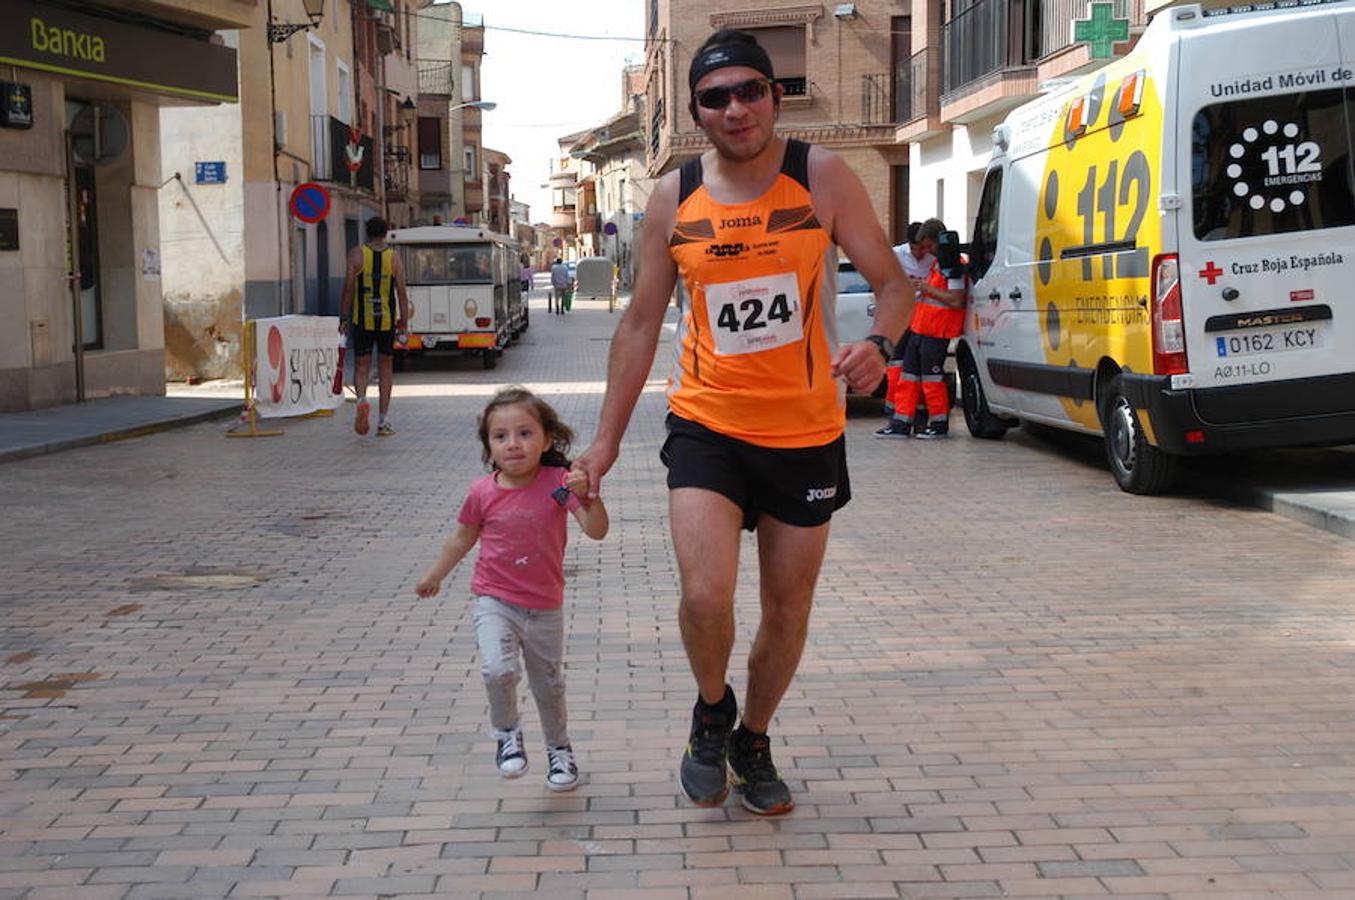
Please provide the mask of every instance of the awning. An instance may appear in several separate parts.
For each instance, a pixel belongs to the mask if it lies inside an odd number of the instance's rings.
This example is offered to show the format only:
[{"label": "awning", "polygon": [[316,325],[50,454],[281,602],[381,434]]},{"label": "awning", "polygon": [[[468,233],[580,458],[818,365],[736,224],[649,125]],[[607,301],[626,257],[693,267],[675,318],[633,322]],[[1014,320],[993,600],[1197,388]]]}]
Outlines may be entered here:
[{"label": "awning", "polygon": [[395,13],[395,10],[390,0],[365,0],[367,7],[382,11]]}]

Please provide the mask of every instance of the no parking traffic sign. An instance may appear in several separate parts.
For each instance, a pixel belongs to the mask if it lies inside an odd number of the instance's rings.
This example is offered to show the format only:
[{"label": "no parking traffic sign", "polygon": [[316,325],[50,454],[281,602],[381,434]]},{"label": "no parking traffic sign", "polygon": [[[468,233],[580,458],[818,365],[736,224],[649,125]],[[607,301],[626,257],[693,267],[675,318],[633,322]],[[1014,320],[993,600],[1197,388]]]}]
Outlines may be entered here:
[{"label": "no parking traffic sign", "polygon": [[327,190],[320,184],[313,182],[306,182],[297,186],[290,195],[289,208],[294,217],[305,223],[317,223],[327,216],[331,207],[331,198]]}]

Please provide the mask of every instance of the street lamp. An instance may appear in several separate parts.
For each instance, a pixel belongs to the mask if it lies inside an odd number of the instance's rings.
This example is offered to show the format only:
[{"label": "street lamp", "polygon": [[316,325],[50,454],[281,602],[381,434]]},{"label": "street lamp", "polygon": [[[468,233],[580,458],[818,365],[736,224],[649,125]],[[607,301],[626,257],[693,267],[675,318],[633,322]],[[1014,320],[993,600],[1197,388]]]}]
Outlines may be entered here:
[{"label": "street lamp", "polygon": [[490,111],[496,108],[497,102],[481,100],[476,100],[462,103],[449,107],[448,113],[464,108],[473,108],[485,111]]},{"label": "street lamp", "polygon": [[274,23],[270,21],[267,27],[267,37],[270,44],[283,42],[294,34],[298,32],[318,27],[323,17],[326,0],[302,0],[304,10],[309,20],[309,23]]},{"label": "street lamp", "polygon": [[407,96],[399,108],[402,121],[407,124],[413,122],[417,116],[417,107],[413,100]]}]

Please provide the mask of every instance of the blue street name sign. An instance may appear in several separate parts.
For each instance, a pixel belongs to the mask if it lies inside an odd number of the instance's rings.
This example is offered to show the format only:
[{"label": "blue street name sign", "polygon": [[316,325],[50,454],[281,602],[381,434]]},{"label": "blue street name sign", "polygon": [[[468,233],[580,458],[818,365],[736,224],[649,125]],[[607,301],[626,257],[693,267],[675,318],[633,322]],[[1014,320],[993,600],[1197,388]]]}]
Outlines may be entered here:
[{"label": "blue street name sign", "polygon": [[195,163],[195,184],[224,184],[227,179],[225,161],[200,161]]}]

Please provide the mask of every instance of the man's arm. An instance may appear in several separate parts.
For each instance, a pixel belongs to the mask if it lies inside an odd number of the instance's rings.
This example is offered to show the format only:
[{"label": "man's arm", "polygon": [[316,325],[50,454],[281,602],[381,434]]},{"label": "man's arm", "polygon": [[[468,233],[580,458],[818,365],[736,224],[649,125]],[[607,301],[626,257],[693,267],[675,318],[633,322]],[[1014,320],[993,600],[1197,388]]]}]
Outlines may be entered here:
[{"label": "man's arm", "polygon": [[637,259],[639,270],[631,301],[614,333],[609,354],[607,387],[592,444],[573,464],[588,476],[588,498],[597,498],[601,479],[616,461],[621,440],[652,365],[664,317],[677,277],[677,267],[668,250],[668,242],[675,220],[678,202],[678,174],[673,172],[663,178],[652,194],[646,209],[644,225]]},{"label": "man's arm", "polygon": [[957,308],[965,305],[968,293],[966,282],[962,279],[949,279],[947,284],[959,283],[958,287],[941,288],[922,280],[917,281],[919,291],[923,294],[934,299],[951,308]]},{"label": "man's arm", "polygon": [[[907,277],[880,227],[868,194],[855,173],[835,154],[813,147],[810,158],[810,180],[817,214],[830,230],[835,243],[842,248],[874,290],[877,307],[872,333],[886,337],[891,343],[898,340],[911,316],[914,299],[914,286]],[[873,390],[883,375],[885,362],[878,348],[870,342],[859,341],[840,348],[834,363],[834,374],[844,377],[855,390],[862,392]]]},{"label": "man's arm", "polygon": [[347,259],[347,268],[341,298],[340,331],[345,332],[351,319],[352,307],[354,300],[354,292],[356,280],[362,268],[361,248],[354,248],[349,251]]}]

